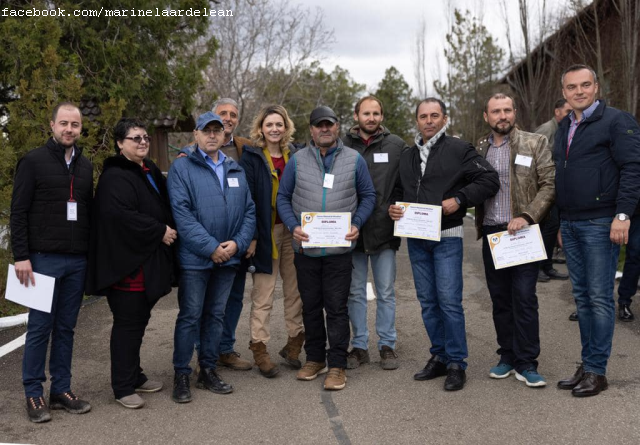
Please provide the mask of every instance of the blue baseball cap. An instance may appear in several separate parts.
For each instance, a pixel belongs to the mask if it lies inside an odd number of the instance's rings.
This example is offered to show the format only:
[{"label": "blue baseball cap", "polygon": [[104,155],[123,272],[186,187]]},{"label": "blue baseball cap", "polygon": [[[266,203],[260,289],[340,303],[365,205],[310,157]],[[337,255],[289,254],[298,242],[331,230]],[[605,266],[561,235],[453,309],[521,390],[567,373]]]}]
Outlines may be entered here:
[{"label": "blue baseball cap", "polygon": [[209,123],[213,122],[217,122],[224,127],[224,124],[220,116],[210,111],[209,111],[200,115],[197,120],[196,126],[196,130],[203,130]]}]

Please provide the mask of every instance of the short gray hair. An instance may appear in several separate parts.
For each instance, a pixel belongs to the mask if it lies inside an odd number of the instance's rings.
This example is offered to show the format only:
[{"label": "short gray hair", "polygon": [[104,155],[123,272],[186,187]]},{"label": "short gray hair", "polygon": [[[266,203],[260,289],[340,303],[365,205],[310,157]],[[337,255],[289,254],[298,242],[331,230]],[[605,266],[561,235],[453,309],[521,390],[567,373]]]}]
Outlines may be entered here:
[{"label": "short gray hair", "polygon": [[234,100],[230,98],[220,98],[213,103],[211,111],[215,113],[215,111],[218,106],[225,105],[230,105],[234,106],[239,112],[239,107],[237,101]]}]

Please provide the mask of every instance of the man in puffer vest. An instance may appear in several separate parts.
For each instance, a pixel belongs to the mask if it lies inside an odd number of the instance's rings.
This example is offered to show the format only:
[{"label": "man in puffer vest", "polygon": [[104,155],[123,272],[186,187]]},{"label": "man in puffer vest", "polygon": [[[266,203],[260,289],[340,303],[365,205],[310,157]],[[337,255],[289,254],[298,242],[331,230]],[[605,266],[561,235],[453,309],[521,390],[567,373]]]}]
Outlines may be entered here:
[{"label": "man in puffer vest", "polygon": [[[310,118],[310,131],[312,139],[310,145],[295,154],[284,170],[277,198],[277,208],[281,219],[293,235],[293,244],[299,289],[303,305],[303,321],[305,328],[305,349],[307,361],[296,377],[300,380],[312,380],[329,369],[324,385],[325,390],[342,390],[346,384],[347,353],[350,335],[347,303],[351,281],[352,263],[352,252],[359,235],[359,231],[370,215],[375,205],[376,194],[364,159],[354,150],[343,145],[338,136],[340,127],[337,116],[330,108],[322,106],[312,111]],[[301,227],[301,212],[349,212],[351,216],[351,228],[345,239],[352,242],[350,247],[315,248],[302,248],[301,243],[310,240]],[[327,338],[329,342],[329,350],[325,351]]]}]

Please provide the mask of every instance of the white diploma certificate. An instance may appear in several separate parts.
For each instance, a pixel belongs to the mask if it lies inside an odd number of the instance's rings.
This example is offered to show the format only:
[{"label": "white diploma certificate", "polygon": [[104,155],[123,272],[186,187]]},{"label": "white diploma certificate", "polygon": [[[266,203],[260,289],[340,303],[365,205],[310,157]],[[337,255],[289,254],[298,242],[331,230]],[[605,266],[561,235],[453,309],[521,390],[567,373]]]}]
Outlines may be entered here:
[{"label": "white diploma certificate", "polygon": [[302,242],[302,247],[316,247],[320,248],[327,247],[350,247],[352,242],[345,239],[351,228],[351,214],[348,212],[303,212],[301,215],[301,228],[309,237],[309,242]]},{"label": "white diploma certificate", "polygon": [[400,237],[424,239],[427,240],[440,241],[441,233],[441,222],[442,206],[424,204],[400,202],[395,203],[403,209],[403,216],[400,220],[395,221],[394,230],[394,236]]},{"label": "white diploma certificate", "polygon": [[29,282],[28,288],[21,284],[16,276],[14,265],[9,265],[8,270],[6,293],[5,298],[9,300],[24,306],[44,312],[50,313],[53,299],[55,284],[55,278],[34,272],[35,286]]},{"label": "white diploma certificate", "polygon": [[535,224],[522,229],[512,236],[506,231],[494,233],[487,236],[495,268],[500,269],[547,259],[546,251],[544,245],[540,230],[539,225]]}]

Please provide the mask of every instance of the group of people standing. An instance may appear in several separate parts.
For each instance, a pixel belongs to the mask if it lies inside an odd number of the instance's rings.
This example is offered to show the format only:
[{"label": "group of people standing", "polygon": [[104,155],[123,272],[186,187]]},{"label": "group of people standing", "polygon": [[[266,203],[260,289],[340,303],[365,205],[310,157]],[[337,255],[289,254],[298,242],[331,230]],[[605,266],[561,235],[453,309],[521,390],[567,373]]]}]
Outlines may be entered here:
[{"label": "group of people standing", "polygon": [[[83,293],[106,295],[114,318],[111,336],[111,383],[116,400],[129,409],[145,405],[140,393],[161,391],[163,383],[147,378],[140,365],[140,347],[154,304],[177,284],[179,312],[174,331],[174,377],[172,399],[179,404],[191,401],[191,359],[197,354],[196,386],[222,395],[234,389],[219,376],[218,366],[247,371],[254,365],[235,351],[235,332],[242,309],[247,270],[252,273],[249,349],[261,374],[271,379],[280,371],[268,352],[275,285],[279,273],[282,278],[287,342],[278,354],[296,370],[298,380],[312,380],[325,373],[324,389],[339,390],[346,386],[346,371],[369,362],[366,293],[369,261],[377,297],[375,322],[381,368],[398,369],[395,321],[396,254],[401,240],[394,236],[394,222],[404,217],[400,201],[442,206],[441,241],[407,238],[407,242],[418,301],[431,346],[428,362],[413,378],[426,381],[445,375],[444,390],[454,391],[464,388],[468,355],[463,304],[463,219],[469,207],[475,207],[477,236],[482,239],[486,281],[492,301],[499,359],[488,375],[499,380],[514,375],[529,387],[545,387],[546,379],[537,371],[540,348],[536,284],[541,264],[535,262],[496,270],[488,245],[488,235],[503,231],[514,232],[546,220],[554,201],[558,209],[563,245],[578,311],[582,345],[582,364],[573,377],[558,382],[558,388],[571,390],[574,396],[592,396],[607,388],[606,367],[611,350],[615,309],[613,289],[619,246],[634,241],[629,235],[630,217],[638,212],[640,173],[640,127],[632,116],[597,101],[598,83],[593,69],[575,64],[562,75],[562,93],[573,111],[559,121],[552,149],[547,137],[517,128],[515,100],[502,92],[487,99],[484,114],[491,135],[474,145],[446,134],[449,121],[446,105],[438,98],[424,98],[415,109],[418,133],[411,148],[385,128],[383,103],[373,95],[362,98],[354,107],[355,124],[341,140],[339,119],[328,106],[313,109],[308,123],[312,142],[300,149],[292,144],[295,127],[283,106],[265,106],[253,120],[249,140],[233,135],[239,120],[238,104],[224,98],[196,120],[192,143],[173,163],[166,179],[148,157],[150,139],[143,121],[123,117],[113,130],[115,155],[106,161],[93,199],[92,167],[76,144],[83,124],[79,108],[66,102],[55,107],[51,122],[52,135],[47,144],[26,154],[17,165],[11,211],[12,244],[18,277],[24,285],[34,284],[33,271],[57,278],[51,314],[31,309],[23,363],[23,375],[29,418],[36,423],[51,420],[42,387],[47,347],[51,336],[50,372],[52,381],[49,407],[76,413],[88,412],[91,406],[71,392],[70,373],[74,329]],[[349,212],[351,226],[345,238],[351,247],[303,248],[309,236],[300,225],[302,212]],[[304,345],[306,363],[299,358]]]}]

